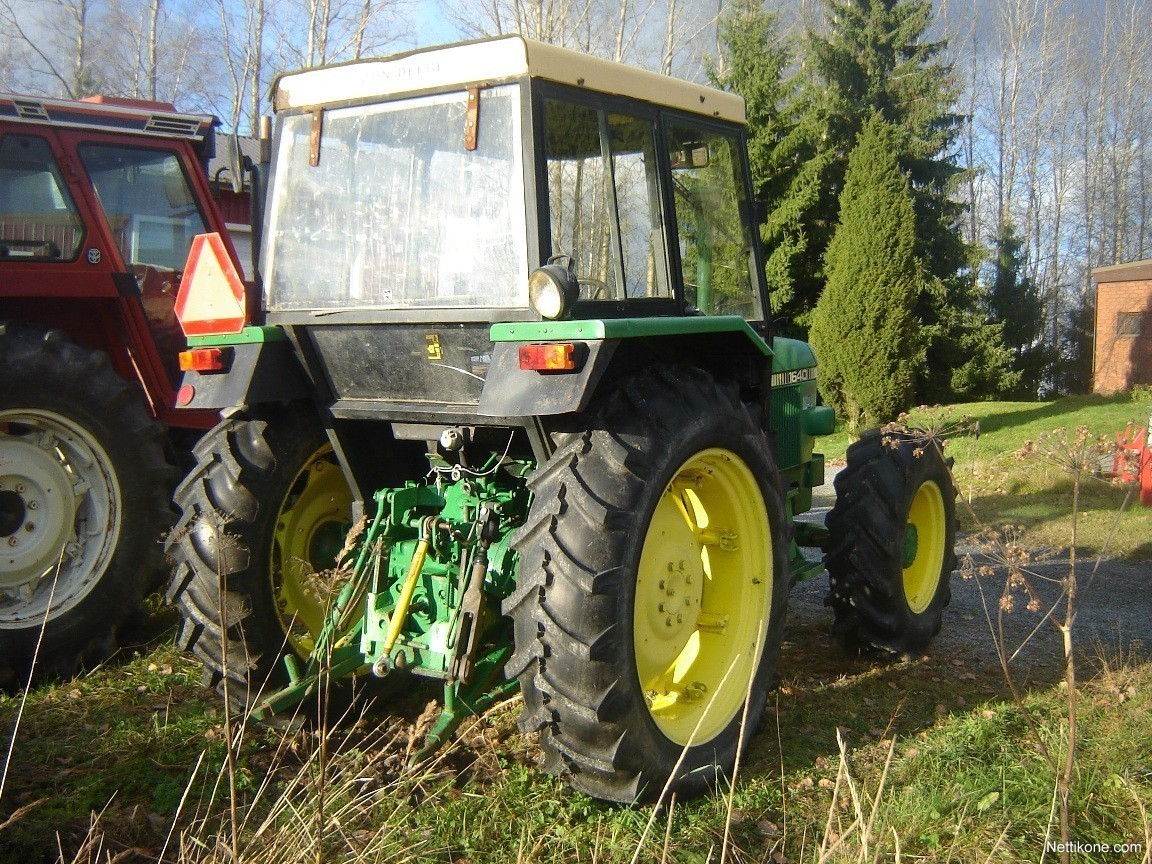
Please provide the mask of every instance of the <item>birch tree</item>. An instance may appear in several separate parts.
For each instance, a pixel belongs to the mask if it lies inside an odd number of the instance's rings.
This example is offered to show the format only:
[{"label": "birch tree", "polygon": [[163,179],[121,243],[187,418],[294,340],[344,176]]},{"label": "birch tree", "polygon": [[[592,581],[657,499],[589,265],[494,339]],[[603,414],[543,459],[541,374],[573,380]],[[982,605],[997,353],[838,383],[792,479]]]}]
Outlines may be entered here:
[{"label": "birch tree", "polygon": [[28,70],[28,79],[32,88],[41,92],[75,98],[89,95],[99,88],[93,74],[91,33],[95,24],[95,0],[37,0],[33,3],[22,0],[0,0],[0,25],[26,48],[26,57],[32,61]]},{"label": "birch tree", "polygon": [[271,30],[269,44],[276,45],[275,59],[279,69],[308,67],[386,53],[407,35],[404,0],[275,0],[276,13],[265,16],[266,26]]},{"label": "birch tree", "polygon": [[217,111],[229,120],[232,129],[250,131],[255,129],[260,115],[265,108],[262,85],[266,72],[264,65],[266,55],[264,48],[266,19],[265,0],[216,0],[217,27],[220,35],[222,72],[227,83],[222,93],[223,104]]}]

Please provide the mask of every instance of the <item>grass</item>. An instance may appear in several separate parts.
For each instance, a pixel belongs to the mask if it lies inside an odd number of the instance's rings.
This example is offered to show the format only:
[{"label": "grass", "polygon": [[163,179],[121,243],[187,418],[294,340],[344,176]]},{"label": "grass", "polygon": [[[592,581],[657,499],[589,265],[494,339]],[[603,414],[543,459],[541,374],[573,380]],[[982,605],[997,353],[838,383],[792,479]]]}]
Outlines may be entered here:
[{"label": "grass", "polygon": [[[1048,402],[983,402],[961,403],[941,409],[911,411],[912,420],[924,420],[928,415],[938,423],[944,414],[949,425],[959,426],[964,418],[980,422],[979,437],[968,434],[949,436],[958,461],[997,461],[1014,452],[1026,441],[1058,427],[1073,428],[1085,424],[1100,434],[1110,436],[1124,429],[1127,422],[1147,423],[1152,406],[1152,396],[1139,388],[1135,394],[1071,396]],[[848,434],[841,428],[834,435],[820,439],[821,449],[829,459],[843,459],[849,442]]]},{"label": "grass", "polygon": [[[247,728],[235,752],[238,825],[230,824],[225,731],[217,699],[199,686],[200,667],[174,649],[170,632],[159,632],[112,664],[69,682],[33,689],[28,698],[0,801],[0,862],[269,862],[435,861],[456,864],[618,862],[929,862],[1039,861],[1052,810],[1053,783],[1024,712],[1030,712],[1048,747],[1059,751],[1065,707],[1058,656],[1025,669],[1025,706],[1014,705],[997,670],[963,657],[931,654],[889,663],[844,654],[820,625],[796,620],[787,626],[778,689],[771,698],[762,732],[751,741],[730,806],[723,796],[676,804],[652,816],[650,811],[610,806],[578,795],[536,769],[537,748],[515,730],[515,699],[464,725],[456,741],[430,764],[413,771],[404,766],[427,722],[419,694],[347,719],[332,731]],[[1095,676],[1080,686],[1080,754],[1074,784],[1074,837],[1082,841],[1144,843],[1144,852],[1127,856],[1081,854],[1076,862],[1147,860],[1152,828],[1152,662],[1138,653],[1118,658],[1095,650]],[[984,411],[981,437],[953,444],[960,481],[968,469],[975,510],[991,521],[1007,513],[1033,537],[1060,536],[1064,489],[1053,470],[1001,456],[1057,422],[1115,432],[1135,410],[1121,399],[1087,399],[1046,406],[960,406],[956,413]],[[0,727],[10,736],[20,704],[20,694],[0,696]],[[1093,511],[1112,519],[1115,489],[1102,485]],[[1124,532],[1143,530],[1145,513],[1126,512]],[[153,616],[158,632],[173,624],[165,611]]]},{"label": "grass", "polygon": [[[997,846],[1010,858],[1025,860],[1038,857],[1051,807],[1051,781],[1033,744],[1019,707],[1002,703],[983,707],[945,722],[904,749],[890,780],[900,791],[886,820],[914,854],[938,853],[947,848],[953,860],[975,860]],[[1133,701],[1124,694],[1146,690],[1152,678],[1147,664],[1107,672],[1083,691],[1091,707],[1082,718],[1082,741],[1091,742],[1079,763],[1073,798],[1081,803],[1075,825],[1077,837],[1089,837],[1095,842],[1141,841],[1147,826],[1139,813],[1150,801],[1149,754],[1138,742],[1151,740],[1148,693]],[[1047,742],[1054,750],[1060,745],[1062,698],[1057,689],[1030,697],[1028,707],[1040,721]],[[939,813],[937,824],[924,824],[925,813]]]},{"label": "grass", "polygon": [[[824,633],[794,629],[785,647],[781,686],[769,705],[765,731],[754,739],[733,802],[729,862],[817,861],[820,843],[845,832],[854,818],[852,800],[835,782],[845,768],[865,799],[879,802],[873,846],[890,862],[898,841],[904,860],[983,861],[1038,861],[1053,791],[1024,720],[994,673],[945,658],[922,657],[888,665],[840,654]],[[469,724],[437,762],[416,772],[402,768],[415,716],[367,716],[330,735],[331,762],[319,770],[315,732],[248,731],[239,753],[241,812],[249,815],[239,843],[241,861],[326,861],[559,862],[629,862],[639,847],[642,861],[718,862],[727,806],[720,797],[674,805],[669,835],[663,815],[640,847],[647,811],[609,806],[577,795],[534,769],[535,747],[516,733],[514,701]],[[0,814],[37,800],[42,802],[0,834],[0,861],[107,860],[77,853],[90,838],[102,836],[102,850],[121,861],[154,861],[176,822],[167,861],[225,861],[230,835],[223,779],[223,732],[215,702],[192,683],[200,670],[165,642],[119,666],[100,669],[76,681],[35,691],[27,709]],[[1083,688],[1083,749],[1076,782],[1076,836],[1098,842],[1143,841],[1152,802],[1152,664],[1130,656],[1124,663],[1099,661],[1100,674]],[[1062,698],[1055,670],[1035,676],[1028,704],[1048,737],[1059,738]],[[0,701],[0,722],[9,728],[17,699]],[[830,861],[857,860],[858,837]],[[316,800],[324,788],[324,824],[318,824]],[[837,737],[847,742],[842,764]]]}]

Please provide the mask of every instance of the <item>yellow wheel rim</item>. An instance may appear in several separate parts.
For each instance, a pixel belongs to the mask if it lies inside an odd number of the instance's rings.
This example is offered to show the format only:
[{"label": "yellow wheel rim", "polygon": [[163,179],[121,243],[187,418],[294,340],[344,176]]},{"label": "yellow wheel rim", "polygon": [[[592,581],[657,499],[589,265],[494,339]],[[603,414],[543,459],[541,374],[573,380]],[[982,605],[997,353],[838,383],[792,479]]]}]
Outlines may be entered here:
[{"label": "yellow wheel rim", "polygon": [[945,552],[946,532],[946,518],[943,495],[938,485],[931,480],[921,485],[917,491],[911,506],[906,525],[903,558],[903,583],[906,601],[912,612],[917,614],[926,610],[935,596],[940,579]]},{"label": "yellow wheel rim", "polygon": [[320,574],[333,567],[349,526],[352,496],[330,445],[323,445],[301,468],[281,504],[274,534],[271,561],[273,593],[282,624],[294,651],[301,656],[308,656],[324,621],[332,584]]},{"label": "yellow wheel rim", "polygon": [[658,502],[646,533],[637,575],[633,621],[634,648],[639,682],[652,718],[665,736],[679,745],[707,743],[721,733],[741,709],[763,650],[774,589],[772,539],[765,503],[753,473],[739,457],[727,450],[715,448],[702,451],[682,465]]}]

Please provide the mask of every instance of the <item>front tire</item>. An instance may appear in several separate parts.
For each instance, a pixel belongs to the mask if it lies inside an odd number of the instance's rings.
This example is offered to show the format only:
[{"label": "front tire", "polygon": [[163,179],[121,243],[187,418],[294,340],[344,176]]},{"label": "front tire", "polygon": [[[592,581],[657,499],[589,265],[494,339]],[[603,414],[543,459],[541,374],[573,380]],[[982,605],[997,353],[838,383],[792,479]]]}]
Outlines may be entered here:
[{"label": "front tire", "polygon": [[894,653],[914,653],[923,649],[940,630],[943,610],[950,600],[950,576],[955,566],[955,486],[937,441],[912,432],[883,432],[873,429],[848,448],[847,467],[835,478],[836,502],[826,521],[831,535],[830,551],[824,558],[831,586],[825,602],[835,610],[835,631],[849,647],[872,647]]},{"label": "front tire", "polygon": [[295,404],[233,414],[210,431],[195,448],[196,468],[178,487],[174,499],[183,514],[167,545],[175,566],[167,597],[183,615],[178,644],[196,655],[206,666],[207,682],[241,711],[288,681],[282,658],[289,652],[306,659],[326,618],[324,586],[314,575],[332,568],[350,524],[352,496],[318,417],[309,406]]},{"label": "front tire", "polygon": [[173,518],[168,498],[176,472],[166,459],[164,429],[147,414],[138,389],[115,373],[106,354],[76,346],[62,331],[0,323],[0,655],[12,674],[22,680],[32,663],[42,626],[44,631],[34,671],[37,676],[68,676],[83,666],[106,659],[115,650],[120,626],[144,617],[143,596],[163,565],[161,541]]},{"label": "front tire", "polygon": [[525,704],[521,729],[540,732],[546,770],[569,775],[573,788],[599,798],[624,802],[656,799],[666,786],[682,797],[702,794],[732,772],[739,741],[755,731],[774,677],[786,604],[787,568],[786,524],[777,472],[763,436],[739,400],[737,389],[693,368],[669,368],[634,375],[591,409],[585,430],[561,435],[556,453],[529,481],[535,497],[528,521],[513,540],[520,555],[520,580],[504,607],[515,623],[515,653],[505,673],[519,678]]}]

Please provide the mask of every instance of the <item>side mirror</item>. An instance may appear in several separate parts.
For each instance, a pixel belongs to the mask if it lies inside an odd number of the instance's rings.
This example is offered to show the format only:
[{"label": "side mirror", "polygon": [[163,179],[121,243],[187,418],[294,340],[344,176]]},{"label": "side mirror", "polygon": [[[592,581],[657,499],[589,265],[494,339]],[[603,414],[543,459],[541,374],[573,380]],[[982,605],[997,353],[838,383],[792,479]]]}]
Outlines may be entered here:
[{"label": "side mirror", "polygon": [[239,136],[235,133],[226,139],[226,155],[232,190],[235,194],[239,194],[243,191],[244,183],[244,158],[240,147]]},{"label": "side mirror", "polygon": [[684,142],[682,146],[670,152],[671,168],[677,170],[707,167],[710,163],[710,156],[706,142]]}]

